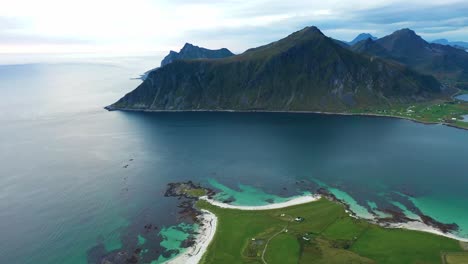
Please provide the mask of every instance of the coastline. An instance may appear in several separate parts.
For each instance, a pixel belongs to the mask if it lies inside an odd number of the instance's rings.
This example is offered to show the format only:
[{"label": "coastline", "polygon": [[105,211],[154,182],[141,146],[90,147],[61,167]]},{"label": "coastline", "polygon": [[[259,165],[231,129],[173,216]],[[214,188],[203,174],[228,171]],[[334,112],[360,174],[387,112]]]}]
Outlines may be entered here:
[{"label": "coastline", "polygon": [[450,233],[445,233],[437,229],[422,222],[418,221],[409,221],[411,222],[401,223],[400,223],[378,224],[382,226],[382,227],[389,228],[397,228],[411,230],[425,232],[430,233],[449,238],[459,241],[466,242],[468,242],[468,238],[462,238],[457,236]]},{"label": "coastline", "polygon": [[200,197],[200,199],[206,201],[211,204],[218,207],[228,209],[251,211],[270,210],[283,208],[307,203],[317,201],[323,197],[320,195],[307,195],[303,196],[299,196],[284,202],[270,204],[257,206],[243,206],[233,205],[214,200],[206,196]]},{"label": "coastline", "polygon": [[196,236],[194,245],[188,248],[183,253],[179,255],[174,258],[167,261],[164,263],[171,264],[195,264],[199,263],[206,251],[209,245],[213,239],[216,231],[218,218],[214,214],[206,210],[201,210],[203,214],[199,216],[202,224],[199,230],[199,234]]},{"label": "coastline", "polygon": [[[167,264],[195,264],[199,263],[203,256],[207,251],[209,246],[215,235],[218,222],[216,215],[207,210],[202,209],[202,215],[199,216],[203,225],[201,225],[199,233],[195,239],[195,244],[184,252],[173,259],[166,261]],[[258,206],[245,206],[233,205],[217,201],[207,196],[203,196],[198,198],[218,207],[228,209],[250,211],[270,210],[283,208],[317,201],[323,197],[325,197],[319,194],[312,194],[310,195],[300,196],[284,202],[270,204]],[[377,221],[379,218],[369,219],[365,219],[355,215],[352,211],[345,210],[350,216],[358,219],[362,219],[386,228],[400,229],[404,229],[430,233],[441,236],[464,242],[468,242],[468,238],[462,238],[450,233],[444,233],[436,228],[419,221],[414,221],[395,223],[381,222]],[[337,201],[345,204],[343,201]]]},{"label": "coastline", "polygon": [[306,114],[333,115],[338,116],[362,116],[369,117],[388,118],[406,120],[427,125],[443,125],[457,129],[468,130],[468,128],[454,125],[455,124],[444,122],[434,122],[418,120],[413,118],[390,115],[371,113],[359,113],[339,112],[317,111],[300,111],[278,110],[244,110],[222,109],[215,110],[205,109],[179,110],[158,110],[140,109],[118,108],[111,106],[107,106],[103,108],[109,111],[143,112],[153,113],[189,112],[217,112],[240,113],[283,113]]},{"label": "coastline", "polygon": [[[381,222],[377,221],[378,218],[369,219],[360,217],[350,210],[346,209],[345,211],[347,212],[349,216],[358,219],[362,219],[381,226],[385,228],[401,228],[411,230],[431,233],[464,242],[468,242],[468,238],[462,238],[455,235],[451,233],[445,233],[440,230],[436,228],[426,224],[420,221],[398,222],[399,223]],[[257,210],[267,210],[278,209],[287,207],[316,201],[322,198],[322,195],[308,195],[306,196],[300,196],[292,199],[285,202],[270,204],[261,206],[240,206],[223,203],[207,197],[201,197],[200,199],[204,200],[215,206],[227,209],[242,210],[250,211]],[[335,200],[338,202],[346,205],[346,203],[339,200]]]}]

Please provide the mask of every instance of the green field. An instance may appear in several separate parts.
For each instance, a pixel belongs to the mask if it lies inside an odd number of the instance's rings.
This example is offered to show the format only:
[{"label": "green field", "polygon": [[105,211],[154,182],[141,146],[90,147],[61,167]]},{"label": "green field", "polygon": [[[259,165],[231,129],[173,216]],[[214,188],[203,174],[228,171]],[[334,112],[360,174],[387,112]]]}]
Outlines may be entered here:
[{"label": "green field", "polygon": [[457,252],[453,253],[445,253],[443,256],[443,264],[464,264],[468,263],[468,252],[461,253]]},{"label": "green field", "polygon": [[[344,205],[324,199],[314,202],[280,209],[261,211],[244,211],[220,208],[201,200],[197,202],[197,207],[209,210],[217,215],[219,221],[215,236],[203,258],[201,263],[266,263],[270,264],[299,263],[393,263],[397,264],[410,263],[440,263],[444,256],[441,252],[462,253],[463,250],[458,241],[440,236],[422,232],[398,229],[386,229],[362,220],[352,218],[345,213]],[[304,222],[297,222],[292,219],[299,216],[304,218]]]},{"label": "green field", "polygon": [[372,114],[390,116],[404,118],[426,123],[443,123],[462,128],[468,128],[468,120],[463,120],[463,116],[468,114],[468,102],[465,102],[457,100],[441,100],[439,101],[427,102],[423,103],[406,105],[394,105],[391,107],[386,106],[378,108],[355,109],[352,113],[361,114]]},{"label": "green field", "polygon": [[187,189],[182,191],[187,195],[191,197],[198,197],[205,196],[206,194],[206,190],[203,188],[198,188],[194,189]]}]

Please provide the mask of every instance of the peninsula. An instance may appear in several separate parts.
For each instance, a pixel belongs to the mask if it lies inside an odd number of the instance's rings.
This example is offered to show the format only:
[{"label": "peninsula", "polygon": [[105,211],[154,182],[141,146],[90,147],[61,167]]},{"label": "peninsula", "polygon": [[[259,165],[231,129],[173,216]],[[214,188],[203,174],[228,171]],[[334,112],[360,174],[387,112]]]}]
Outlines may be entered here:
[{"label": "peninsula", "polygon": [[184,263],[328,263],[440,263],[441,258],[446,263],[458,264],[468,260],[468,239],[461,239],[420,222],[398,223],[383,222],[360,219],[347,209],[343,203],[327,195],[309,195],[298,197],[282,203],[275,203],[263,206],[238,206],[217,201],[212,198],[214,193],[199,186],[189,189],[196,185],[181,183],[183,191],[176,195],[195,199],[194,207],[201,212],[198,217],[201,226],[192,246],[176,257],[167,262],[171,264]]}]

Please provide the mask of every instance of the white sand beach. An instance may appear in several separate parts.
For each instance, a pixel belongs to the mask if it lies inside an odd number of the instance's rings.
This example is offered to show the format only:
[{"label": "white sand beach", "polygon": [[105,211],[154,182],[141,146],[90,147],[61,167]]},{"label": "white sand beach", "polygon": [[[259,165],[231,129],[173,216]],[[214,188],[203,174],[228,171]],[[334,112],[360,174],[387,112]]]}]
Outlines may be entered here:
[{"label": "white sand beach", "polygon": [[199,198],[205,200],[213,205],[223,208],[229,209],[246,210],[267,210],[283,208],[296,205],[307,203],[319,200],[322,197],[319,195],[305,195],[307,196],[302,196],[295,198],[292,199],[285,202],[269,204],[265,205],[257,206],[241,206],[229,204],[217,201],[213,199],[209,199],[207,196]]},{"label": "white sand beach", "polygon": [[465,242],[468,242],[468,238],[461,238],[449,233],[444,233],[438,229],[419,221],[410,221],[412,222],[402,223],[394,223],[383,225],[381,225],[387,228],[400,228],[425,232],[431,233],[446,237]]},{"label": "white sand beach", "polygon": [[170,260],[165,263],[169,264],[195,264],[199,263],[202,257],[205,253],[210,243],[214,237],[217,225],[217,217],[212,213],[206,210],[202,210],[202,214],[200,217],[203,224],[199,229],[199,233],[196,237],[194,246],[188,248],[185,252]]},{"label": "white sand beach", "polygon": [[[201,226],[194,245],[193,247],[189,248],[183,253],[175,258],[166,262],[169,264],[197,264],[205,253],[216,232],[217,222],[217,217],[212,213],[206,210],[202,210],[203,214],[200,216],[202,220],[203,226]],[[306,195],[289,200],[285,202],[271,204],[258,206],[239,206],[225,203],[211,199],[206,196],[199,198],[206,201],[213,205],[223,208],[230,209],[254,211],[252,210],[265,210],[278,209],[296,205],[303,204],[316,201],[320,199],[321,195]],[[419,221],[413,221],[405,223],[399,223],[379,224],[386,228],[400,228],[419,231],[432,233],[468,243],[468,239],[458,237],[452,234],[445,233],[433,227],[427,225]],[[349,214],[353,217],[360,218],[351,214]]]}]

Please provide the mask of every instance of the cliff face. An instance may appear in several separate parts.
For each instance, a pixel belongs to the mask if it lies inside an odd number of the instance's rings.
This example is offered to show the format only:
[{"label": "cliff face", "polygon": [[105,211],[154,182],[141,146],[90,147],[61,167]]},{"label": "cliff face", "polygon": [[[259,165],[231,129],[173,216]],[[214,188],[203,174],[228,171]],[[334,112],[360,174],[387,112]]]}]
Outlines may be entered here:
[{"label": "cliff face", "polygon": [[432,77],[419,74],[401,65],[358,54],[340,46],[331,39],[325,36],[316,27],[308,27],[276,42],[264,46],[249,50],[242,54],[221,59],[177,60],[152,72],[144,82],[107,109],[162,110],[195,110],[199,109],[212,110],[230,109],[237,110],[284,110],[307,111],[340,111],[354,108],[431,99],[441,95],[441,84]]},{"label": "cliff face", "polygon": [[186,43],[182,49],[178,52],[172,51],[163,59],[161,63],[161,67],[171,63],[176,60],[191,59],[198,59],[203,58],[212,59],[229,57],[235,55],[227,49],[223,48],[218,50],[213,50],[207,49],[192,45],[193,44]]}]

